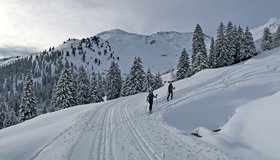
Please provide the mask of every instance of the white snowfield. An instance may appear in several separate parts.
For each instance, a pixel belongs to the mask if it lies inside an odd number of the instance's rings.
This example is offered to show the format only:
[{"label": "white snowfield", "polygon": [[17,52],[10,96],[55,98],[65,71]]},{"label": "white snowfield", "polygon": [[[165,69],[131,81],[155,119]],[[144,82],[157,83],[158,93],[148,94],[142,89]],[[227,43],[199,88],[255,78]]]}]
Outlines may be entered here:
[{"label": "white snowfield", "polygon": [[[85,160],[89,159],[98,160],[144,160],[148,159],[155,160],[249,160],[257,160],[280,159],[280,155],[278,151],[280,147],[280,131],[279,127],[280,113],[279,103],[280,93],[280,48],[264,53],[241,64],[217,69],[208,69],[200,72],[194,76],[174,83],[175,88],[174,100],[166,102],[167,85],[153,92],[159,96],[154,103],[153,114],[147,116],[146,110],[147,105],[145,101],[148,93],[144,93],[96,104],[83,105],[74,107],[53,113],[45,114],[15,126],[0,130],[0,160]],[[201,139],[189,134],[196,128],[197,133],[203,136]],[[222,126],[221,132],[216,133],[209,131]]]}]

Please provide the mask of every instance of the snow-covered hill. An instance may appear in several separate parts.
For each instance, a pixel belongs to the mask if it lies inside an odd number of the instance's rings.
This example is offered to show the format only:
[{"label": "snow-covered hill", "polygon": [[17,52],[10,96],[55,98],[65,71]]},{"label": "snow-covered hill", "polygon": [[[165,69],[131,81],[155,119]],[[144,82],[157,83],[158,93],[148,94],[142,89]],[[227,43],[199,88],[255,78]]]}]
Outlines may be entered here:
[{"label": "snow-covered hill", "polygon": [[[119,29],[109,31],[103,32],[97,35],[101,38],[107,40],[110,44],[115,52],[120,56],[120,66],[123,71],[127,72],[135,56],[140,56],[143,62],[145,67],[149,67],[155,72],[165,72],[171,69],[175,69],[178,62],[179,57],[184,47],[190,55],[191,49],[192,39],[193,33],[182,33],[171,31],[173,32],[160,32],[149,35],[142,35],[131,33],[129,33]],[[205,36],[205,42],[209,49],[210,43],[210,38],[207,36]]]},{"label": "snow-covered hill", "polygon": [[269,28],[271,32],[271,33],[275,33],[280,25],[280,18],[271,18],[270,20],[263,25],[255,28],[253,28],[250,30],[254,38],[254,40],[257,40],[262,38],[263,34],[264,27],[265,28]]},{"label": "snow-covered hill", "polygon": [[259,52],[261,47],[261,42],[263,34],[263,32],[265,28],[269,28],[271,32],[271,33],[275,33],[280,25],[280,18],[271,18],[270,20],[263,25],[255,28],[250,29],[251,32],[254,38],[255,43],[256,47],[256,48]]},{"label": "snow-covered hill", "polygon": [[[0,130],[0,159],[14,160],[19,159],[47,160],[58,159],[151,159],[189,159],[200,160],[218,159],[231,160],[240,159],[257,160],[279,159],[280,155],[278,151],[280,131],[277,126],[280,119],[278,104],[280,85],[280,48],[263,53],[243,63],[228,67],[204,70],[189,78],[173,83],[176,88],[173,100],[166,102],[167,85],[153,92],[159,95],[155,100],[153,114],[147,116],[146,110],[147,105],[145,101],[147,92],[102,103],[77,106],[53,113],[45,114],[20,124]],[[198,138],[188,134],[198,127],[202,127],[195,130],[204,137]],[[221,127],[221,132],[215,133],[210,131]]]}]

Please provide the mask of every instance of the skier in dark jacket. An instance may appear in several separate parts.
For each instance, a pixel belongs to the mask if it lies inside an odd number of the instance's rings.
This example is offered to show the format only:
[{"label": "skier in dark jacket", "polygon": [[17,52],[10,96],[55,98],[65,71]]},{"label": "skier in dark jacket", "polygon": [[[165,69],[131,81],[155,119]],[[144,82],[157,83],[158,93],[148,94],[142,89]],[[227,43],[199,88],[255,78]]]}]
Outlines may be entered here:
[{"label": "skier in dark jacket", "polygon": [[175,86],[174,88],[171,81],[168,87],[168,92],[167,101],[169,101],[169,97],[171,96],[171,101],[173,98],[173,89],[175,89]]},{"label": "skier in dark jacket", "polygon": [[153,112],[152,111],[153,99],[153,98],[157,98],[157,93],[156,96],[154,95],[152,91],[149,91],[149,95],[147,96],[147,100],[149,103],[149,113]]}]

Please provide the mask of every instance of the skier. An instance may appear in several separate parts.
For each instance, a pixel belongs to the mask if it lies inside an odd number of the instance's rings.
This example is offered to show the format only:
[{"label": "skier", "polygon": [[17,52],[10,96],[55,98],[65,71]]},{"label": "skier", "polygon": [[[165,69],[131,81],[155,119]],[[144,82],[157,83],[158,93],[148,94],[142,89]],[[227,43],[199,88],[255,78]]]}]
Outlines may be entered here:
[{"label": "skier", "polygon": [[173,87],[172,82],[173,81],[171,81],[168,87],[168,92],[167,101],[169,101],[169,97],[171,96],[171,101],[173,98],[173,89],[175,89],[175,87]]},{"label": "skier", "polygon": [[157,93],[155,96],[152,91],[149,91],[149,95],[147,96],[147,100],[149,103],[149,111],[150,115],[152,112],[153,98],[157,98]]}]

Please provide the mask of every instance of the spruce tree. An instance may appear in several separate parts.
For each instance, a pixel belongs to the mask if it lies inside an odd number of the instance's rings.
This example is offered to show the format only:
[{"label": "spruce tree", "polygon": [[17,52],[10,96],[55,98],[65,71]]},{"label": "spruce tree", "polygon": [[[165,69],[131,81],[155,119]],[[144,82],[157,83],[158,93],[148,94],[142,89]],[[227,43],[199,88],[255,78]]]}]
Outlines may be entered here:
[{"label": "spruce tree", "polygon": [[98,75],[94,74],[93,74],[90,85],[90,88],[91,102],[95,103],[104,101],[103,100],[103,96],[104,96],[103,94],[102,81],[100,81],[100,78],[99,80]]},{"label": "spruce tree", "polygon": [[141,57],[135,57],[133,64],[130,70],[129,77],[128,81],[130,90],[128,95],[131,95],[139,93],[144,91],[145,73],[143,69],[142,62],[140,58]]},{"label": "spruce tree", "polygon": [[215,47],[214,38],[213,37],[211,38],[210,51],[208,60],[208,64],[209,68],[216,68],[217,66],[217,59],[214,48]]},{"label": "spruce tree", "polygon": [[217,57],[217,67],[221,67],[226,66],[229,64],[229,58],[227,53],[226,44],[225,46],[226,41],[224,33],[225,28],[223,23],[221,23],[217,31],[217,38],[215,42],[215,53]]},{"label": "spruce tree", "polygon": [[226,52],[227,56],[229,59],[227,63],[227,65],[230,65],[235,63],[235,59],[236,55],[235,57],[234,42],[234,30],[233,26],[231,22],[229,22],[225,31],[225,44]]},{"label": "spruce tree", "polygon": [[[97,82],[99,83],[97,83],[99,87],[98,87],[101,97],[103,97],[106,95],[105,92],[106,83],[105,85],[106,80],[103,80],[106,78],[103,78],[101,74],[98,72],[97,77]],[[103,98],[102,99],[102,101],[104,101]]]},{"label": "spruce tree", "polygon": [[28,73],[25,78],[25,79],[22,96],[21,99],[21,105],[20,103],[18,114],[19,112],[19,121],[22,122],[28,120],[37,116],[37,107],[36,109],[37,103],[37,99],[35,95],[35,91],[33,86],[33,82],[32,78],[31,73]]},{"label": "spruce tree", "polygon": [[186,49],[184,48],[182,52],[181,53],[177,67],[176,79],[179,80],[183,79],[187,77],[190,77],[191,75],[190,63],[189,56],[187,53]]},{"label": "spruce tree", "polygon": [[280,46],[280,26],[278,26],[278,28],[274,36],[273,45],[274,43],[273,47],[275,48]]},{"label": "spruce tree", "polygon": [[53,93],[51,102],[51,106],[50,111],[55,111],[71,107],[77,104],[76,101],[76,96],[78,95],[75,95],[77,90],[75,87],[75,82],[73,77],[72,77],[70,69],[69,70],[68,66],[65,66],[62,70],[60,76]]},{"label": "spruce tree", "polygon": [[164,86],[160,73],[157,73],[155,76],[153,87],[154,91],[155,90],[163,86]]},{"label": "spruce tree", "polygon": [[265,28],[263,32],[262,42],[262,46],[261,47],[263,51],[269,50],[272,49],[273,42],[272,35],[269,28]]},{"label": "spruce tree", "polygon": [[208,68],[207,59],[207,52],[206,47],[204,41],[204,35],[202,29],[198,23],[197,25],[194,32],[193,36],[192,49],[192,69],[193,73],[196,73],[206,68]]},{"label": "spruce tree", "polygon": [[248,27],[246,27],[246,30],[244,35],[243,40],[240,47],[240,61],[243,61],[248,59],[254,56],[255,54],[256,56],[256,51],[252,35],[250,32]]},{"label": "spruce tree", "polygon": [[236,63],[238,63],[242,61],[242,57],[244,56],[241,56],[241,46],[243,46],[245,42],[244,39],[245,33],[244,33],[242,28],[239,26],[236,34],[235,49],[236,47]]},{"label": "spruce tree", "polygon": [[89,89],[90,84],[88,76],[83,66],[81,66],[79,70],[79,74],[77,78],[77,104],[79,105],[83,104],[87,104],[90,103],[90,93]]},{"label": "spruce tree", "polygon": [[107,74],[106,78],[106,82],[107,88],[106,90],[107,100],[117,99],[116,98],[120,97],[121,90],[122,84],[121,72],[119,68],[117,63],[113,62],[112,62]]},{"label": "spruce tree", "polygon": [[130,88],[130,78],[128,74],[123,81],[122,83],[121,96],[127,96],[131,93],[129,93],[131,89]]},{"label": "spruce tree", "polygon": [[1,94],[0,97],[0,129],[5,128],[6,125],[5,122],[7,116],[8,108],[7,103],[5,101],[3,96]]},{"label": "spruce tree", "polygon": [[1,94],[0,96],[0,129],[3,128],[8,127],[14,125],[18,123],[18,119],[13,108],[8,107],[8,106],[5,99]]},{"label": "spruce tree", "polygon": [[155,79],[151,72],[150,68],[148,68],[145,78],[144,90],[142,91],[146,91],[146,92],[154,90],[153,86]]}]

